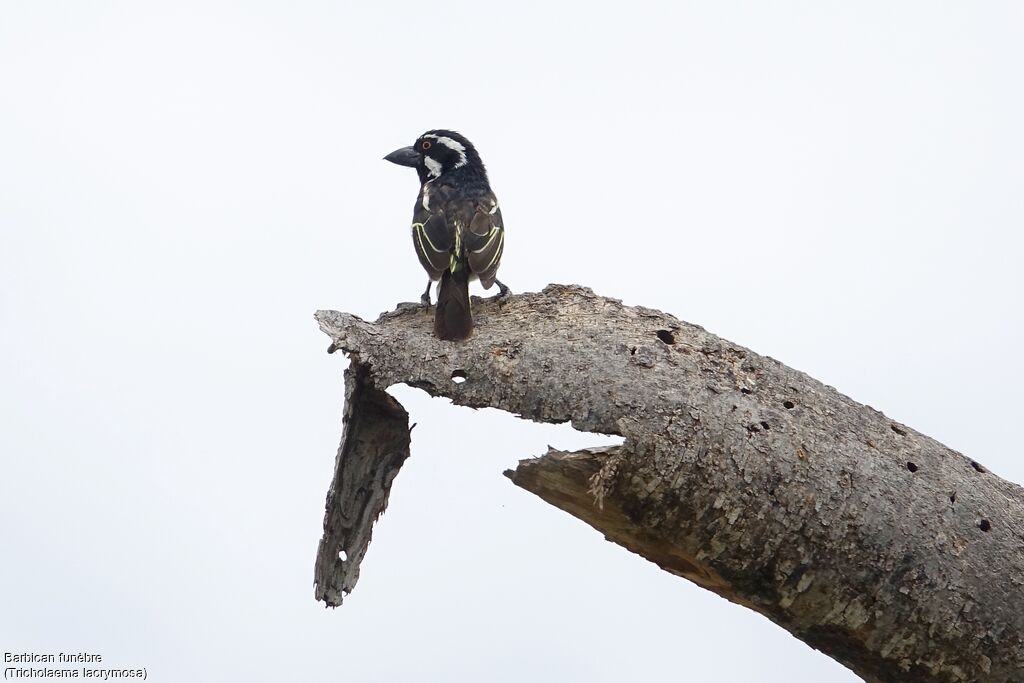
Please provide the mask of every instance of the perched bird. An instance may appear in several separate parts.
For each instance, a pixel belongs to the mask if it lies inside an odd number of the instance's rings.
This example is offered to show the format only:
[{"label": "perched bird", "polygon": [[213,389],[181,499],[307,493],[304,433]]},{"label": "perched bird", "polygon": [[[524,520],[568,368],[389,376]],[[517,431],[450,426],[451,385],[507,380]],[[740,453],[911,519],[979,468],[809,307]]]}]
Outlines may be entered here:
[{"label": "perched bird", "polygon": [[384,160],[417,169],[421,185],[412,220],[412,238],[417,255],[429,278],[426,290],[420,298],[424,305],[430,305],[430,283],[440,279],[434,321],[435,335],[444,340],[462,340],[472,335],[473,323],[468,287],[471,279],[478,279],[486,290],[497,283],[499,300],[506,298],[511,291],[496,278],[504,246],[504,230],[498,202],[489,185],[485,168],[476,149],[464,136],[453,131],[437,129],[429,131],[420,136],[412,146],[399,149],[387,155]]}]

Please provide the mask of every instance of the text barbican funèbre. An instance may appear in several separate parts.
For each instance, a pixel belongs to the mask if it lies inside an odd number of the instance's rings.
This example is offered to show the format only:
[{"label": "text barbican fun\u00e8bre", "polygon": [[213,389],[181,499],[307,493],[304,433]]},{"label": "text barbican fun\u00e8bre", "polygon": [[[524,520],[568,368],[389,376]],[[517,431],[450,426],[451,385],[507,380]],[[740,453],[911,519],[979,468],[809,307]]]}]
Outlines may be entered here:
[{"label": "text barbican fun\u00e8bre", "polygon": [[36,653],[34,652],[16,653],[4,652],[4,663],[11,663],[35,664],[50,663],[102,663],[102,656],[98,654],[82,653]]}]

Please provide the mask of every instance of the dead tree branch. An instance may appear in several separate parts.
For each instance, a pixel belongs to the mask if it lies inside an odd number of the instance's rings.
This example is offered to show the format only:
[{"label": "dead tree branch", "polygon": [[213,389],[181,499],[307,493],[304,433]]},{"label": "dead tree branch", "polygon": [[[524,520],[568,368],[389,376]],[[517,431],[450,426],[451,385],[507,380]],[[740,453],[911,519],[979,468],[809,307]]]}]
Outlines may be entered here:
[{"label": "dead tree branch", "polygon": [[346,376],[345,426],[316,565],[316,598],[335,606],[354,587],[373,521],[384,508],[390,484],[409,451],[408,419],[402,407],[382,390],[401,382],[471,407],[497,407],[537,422],[570,422],[578,430],[625,436],[623,446],[572,453],[552,451],[507,473],[513,482],[602,531],[608,539],[730,600],[757,611],[869,681],[1024,682],[1024,489],[997,477],[972,460],[805,375],[660,312],[621,304],[576,286],[550,286],[540,293],[516,296],[503,305],[486,301],[476,304],[477,332],[468,342],[441,342],[432,335],[430,313],[418,307],[401,308],[372,324],[334,310],[316,313],[321,329],[353,360]]}]

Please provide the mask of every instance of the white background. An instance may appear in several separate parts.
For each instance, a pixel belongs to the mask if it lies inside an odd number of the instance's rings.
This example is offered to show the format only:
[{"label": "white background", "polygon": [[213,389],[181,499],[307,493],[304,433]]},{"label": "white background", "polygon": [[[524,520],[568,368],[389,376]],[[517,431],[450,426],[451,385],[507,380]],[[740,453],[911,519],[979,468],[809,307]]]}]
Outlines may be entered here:
[{"label": "white background", "polygon": [[6,2],[0,7],[0,651],[96,651],[111,666],[147,666],[151,681],[853,681],[853,675],[762,618],[666,573],[507,482],[500,471],[553,445],[570,449],[607,440],[486,410],[474,412],[399,386],[393,390],[417,421],[412,452],[365,561],[359,585],[342,608],[328,612],[313,601],[312,568],[340,427],[343,358],[330,356],[311,316],[316,308],[337,308],[369,317],[419,296],[425,280],[407,229],[417,187],[414,174],[380,159],[431,127],[460,129],[479,147],[502,205],[509,236],[501,276],[515,291],[537,291],[549,282],[580,283],[627,302],[661,308],[812,375],[967,454],[1006,479],[1024,481],[1019,443],[1024,319],[1021,302],[1024,16],[1020,3],[444,3]]}]

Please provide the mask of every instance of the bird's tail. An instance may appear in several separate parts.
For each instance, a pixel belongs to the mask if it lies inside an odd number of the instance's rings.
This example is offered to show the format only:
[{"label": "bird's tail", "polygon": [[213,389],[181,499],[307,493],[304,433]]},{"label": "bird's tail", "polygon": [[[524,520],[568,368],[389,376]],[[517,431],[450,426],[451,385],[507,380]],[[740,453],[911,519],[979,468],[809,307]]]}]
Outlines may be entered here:
[{"label": "bird's tail", "polygon": [[438,338],[446,340],[464,340],[472,334],[473,322],[469,293],[469,280],[470,270],[466,262],[456,263],[456,271],[447,270],[443,273],[438,291],[434,322],[435,333]]}]

